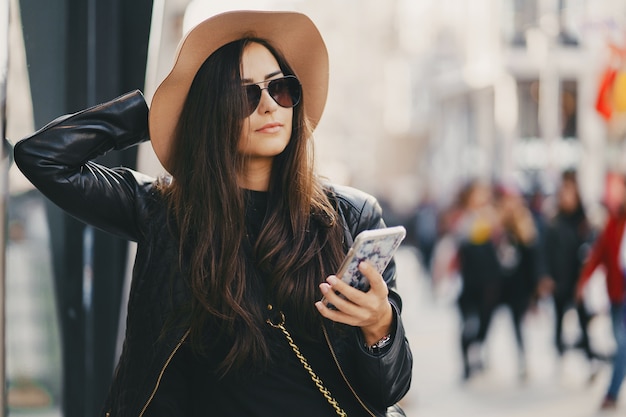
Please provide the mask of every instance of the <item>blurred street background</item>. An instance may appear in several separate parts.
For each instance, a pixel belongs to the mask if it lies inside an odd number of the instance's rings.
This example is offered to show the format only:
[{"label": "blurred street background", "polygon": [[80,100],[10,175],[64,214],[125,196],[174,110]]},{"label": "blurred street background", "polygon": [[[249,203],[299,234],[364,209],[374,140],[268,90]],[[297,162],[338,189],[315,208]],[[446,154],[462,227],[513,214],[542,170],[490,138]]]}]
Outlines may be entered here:
[{"label": "blurred street background", "polygon": [[[528,377],[521,381],[517,373],[517,354],[510,314],[504,308],[496,312],[486,347],[487,359],[484,370],[472,380],[466,381],[462,378],[462,364],[459,342],[460,318],[453,298],[459,288],[453,283],[434,292],[430,280],[422,271],[414,248],[404,246],[398,254],[399,278],[398,287],[404,299],[403,319],[408,323],[408,332],[415,359],[413,385],[402,404],[408,416],[437,417],[469,416],[560,417],[594,417],[622,415],[625,403],[621,401],[619,412],[601,411],[599,407],[610,376],[610,365],[602,364],[596,369],[591,368],[581,351],[573,350],[559,358],[553,346],[553,315],[551,305],[540,305],[525,318],[524,327],[527,345]],[[601,349],[612,349],[614,343],[611,336],[609,319],[605,313],[595,318],[593,333],[594,345]],[[579,334],[574,314],[566,318],[567,337],[575,340]],[[601,289],[596,297],[601,304]],[[598,373],[592,379],[593,371]]]},{"label": "blurred street background", "polygon": [[[331,67],[329,96],[323,119],[315,132],[317,171],[335,182],[353,185],[378,197],[388,225],[404,224],[410,234],[397,256],[399,290],[404,300],[404,318],[415,358],[413,387],[402,403],[409,416],[549,416],[590,417],[625,414],[626,396],[623,392],[614,409],[600,410],[609,382],[616,345],[611,327],[611,304],[602,267],[589,272],[582,300],[575,300],[574,287],[607,220],[626,208],[626,146],[626,1],[620,0],[280,0],[87,0],[5,0],[10,6],[6,136],[14,143],[58,116],[102,102],[138,87],[148,100],[171,67],[175,49],[183,33],[204,18],[229,9],[280,9],[305,12],[316,22],[327,44]],[[9,416],[53,416],[90,417],[99,409],[113,370],[123,335],[128,282],[111,278],[128,276],[134,253],[133,245],[108,237],[66,216],[48,203],[13,166],[8,177],[5,255],[6,380]],[[103,162],[131,166],[154,176],[164,172],[148,143]],[[478,287],[468,277],[480,269],[504,271],[500,277],[481,275]]]}]

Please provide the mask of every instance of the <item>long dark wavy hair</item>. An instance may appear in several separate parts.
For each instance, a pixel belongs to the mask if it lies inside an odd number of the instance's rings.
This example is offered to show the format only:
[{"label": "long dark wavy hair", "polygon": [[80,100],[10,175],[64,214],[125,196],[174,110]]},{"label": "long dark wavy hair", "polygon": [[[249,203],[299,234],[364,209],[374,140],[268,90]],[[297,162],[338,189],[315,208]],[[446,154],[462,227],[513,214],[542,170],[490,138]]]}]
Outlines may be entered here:
[{"label": "long dark wavy hair", "polygon": [[[274,55],[284,75],[295,74],[284,57],[264,39],[246,38],[226,44],[208,57],[195,76],[178,123],[170,173],[173,179],[164,192],[173,221],[170,226],[179,242],[180,268],[192,294],[189,306],[190,340],[195,348],[210,349],[212,345],[227,346],[225,355],[217,369],[222,375],[249,365],[267,364],[271,353],[263,333],[269,328],[266,322],[268,302],[288,313],[288,321],[293,330],[312,335],[320,329],[321,318],[313,303],[321,298],[318,286],[326,276],[335,272],[343,256],[343,229],[334,206],[314,173],[311,129],[305,117],[304,102],[293,108],[292,134],[286,149],[274,159],[268,194],[268,208],[256,241],[252,243],[247,240],[245,191],[239,187],[237,179],[247,160],[237,149],[244,121],[248,114],[241,78],[241,59],[244,48],[252,42],[262,44]],[[207,328],[212,332],[207,338]]]}]

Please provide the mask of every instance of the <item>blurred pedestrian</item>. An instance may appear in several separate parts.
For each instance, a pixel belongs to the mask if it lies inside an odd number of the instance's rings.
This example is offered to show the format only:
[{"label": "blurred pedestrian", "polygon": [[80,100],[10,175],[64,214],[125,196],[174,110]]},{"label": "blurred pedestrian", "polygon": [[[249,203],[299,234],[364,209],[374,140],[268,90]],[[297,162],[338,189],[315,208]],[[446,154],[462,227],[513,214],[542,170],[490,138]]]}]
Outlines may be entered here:
[{"label": "blurred pedestrian", "polygon": [[458,205],[461,211],[455,223],[454,230],[457,246],[458,267],[462,282],[462,288],[457,301],[461,319],[461,350],[463,362],[463,379],[469,379],[475,371],[483,368],[483,349],[493,313],[496,307],[500,292],[500,270],[493,238],[496,230],[496,217],[492,201],[492,191],[490,185],[478,180],[473,180],[459,192]]},{"label": "blurred pedestrian", "polygon": [[533,217],[521,193],[516,189],[510,186],[498,186],[495,201],[500,223],[499,228],[495,236],[495,244],[501,277],[499,305],[503,305],[510,310],[518,353],[518,375],[523,381],[527,376],[527,366],[523,328],[523,320],[529,308],[534,297],[538,282],[537,255],[538,234]]},{"label": "blurred pedestrian", "polygon": [[[572,308],[576,309],[579,326],[581,334],[579,340],[575,342],[574,347],[580,347],[584,352],[588,360],[592,362],[596,356],[591,349],[588,328],[591,316],[584,303],[576,301],[576,289],[582,266],[589,250],[592,234],[592,229],[587,217],[580,195],[576,171],[569,170],[562,173],[560,182],[556,195],[556,213],[549,221],[546,231],[546,243],[545,247],[547,274],[541,284],[542,290],[552,297],[555,314],[555,324],[554,343],[559,356],[563,355],[567,347],[563,339],[563,320],[566,312]],[[596,375],[597,369],[593,367],[591,375],[592,379]]]},{"label": "blurred pedestrian", "polygon": [[431,193],[426,190],[423,194],[414,214],[409,220],[409,224],[407,228],[412,237],[412,240],[419,252],[422,268],[429,278],[432,276],[432,260],[435,246],[439,237],[439,209]]},{"label": "blurred pedestrian", "polygon": [[[539,286],[544,282],[548,283],[547,262],[547,231],[550,219],[546,209],[546,194],[539,182],[535,178],[526,197],[527,205],[532,215],[537,233],[536,240],[536,261],[537,275],[539,279]],[[542,292],[540,286],[534,298],[536,302],[549,295],[550,285],[547,285],[546,291]]]},{"label": "blurred pedestrian", "polygon": [[[111,101],[56,120],[15,146],[15,159],[20,169],[48,198],[82,221],[137,243],[123,351],[101,416],[261,416],[382,415],[408,392],[411,379],[412,357],[400,315],[401,297],[394,291],[396,271],[393,261],[382,274],[363,263],[359,266],[372,285],[368,292],[359,291],[333,276],[354,237],[363,230],[385,227],[380,207],[373,197],[356,189],[322,182],[312,169],[312,131],[322,115],[328,88],[328,54],[317,27],[305,14],[290,12],[234,11],[213,16],[193,28],[180,43],[173,69],[156,90],[149,109],[140,91],[131,92]],[[149,140],[168,174],[157,180],[123,167],[110,168],[94,161],[98,156]]]},{"label": "blurred pedestrian", "polygon": [[613,359],[613,367],[611,380],[601,406],[602,409],[612,409],[616,408],[618,396],[626,371],[626,334],[624,266],[621,262],[621,252],[626,250],[623,244],[626,221],[626,178],[620,175],[618,181],[614,181],[612,188],[613,195],[606,197],[611,201],[616,201],[620,204],[609,204],[607,208],[608,218],[600,234],[594,242],[589,256],[584,263],[577,287],[577,301],[582,302],[584,294],[583,290],[595,270],[599,267],[603,267],[606,286],[610,303],[610,310],[613,334],[616,342],[616,349]]}]

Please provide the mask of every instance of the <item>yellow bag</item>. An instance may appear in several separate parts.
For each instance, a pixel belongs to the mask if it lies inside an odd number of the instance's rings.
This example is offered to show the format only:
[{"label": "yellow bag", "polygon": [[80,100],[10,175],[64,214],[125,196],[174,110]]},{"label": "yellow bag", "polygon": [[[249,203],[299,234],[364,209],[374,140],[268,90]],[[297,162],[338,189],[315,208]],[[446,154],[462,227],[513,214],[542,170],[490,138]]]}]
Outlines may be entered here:
[{"label": "yellow bag", "polygon": [[622,113],[626,112],[626,70],[622,70],[617,73],[614,81],[612,90],[612,94],[614,109],[617,112]]}]

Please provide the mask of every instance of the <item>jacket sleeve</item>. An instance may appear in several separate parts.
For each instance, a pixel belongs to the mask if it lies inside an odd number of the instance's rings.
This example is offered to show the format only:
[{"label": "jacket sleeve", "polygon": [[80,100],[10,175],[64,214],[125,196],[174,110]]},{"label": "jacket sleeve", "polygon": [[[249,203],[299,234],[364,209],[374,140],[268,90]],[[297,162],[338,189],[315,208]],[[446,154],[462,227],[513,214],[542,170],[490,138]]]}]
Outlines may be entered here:
[{"label": "jacket sleeve", "polygon": [[[401,297],[396,291],[396,267],[395,260],[392,260],[384,272],[383,277],[389,288],[389,300],[394,312],[394,329],[392,329],[393,340],[389,349],[377,356],[370,354],[365,347],[361,332],[357,332],[359,346],[357,359],[361,373],[362,381],[371,381],[364,386],[368,400],[385,406],[389,406],[399,401],[409,391],[412,375],[412,368],[413,362],[412,353],[406,335],[401,315],[402,305]],[[386,226],[382,217],[382,211],[377,201],[373,198],[366,201],[361,213],[359,230],[381,228]]]},{"label": "jacket sleeve", "polygon": [[[377,408],[386,407],[399,401],[409,391],[412,375],[413,359],[401,316],[402,304],[400,295],[395,291],[396,283],[396,265],[393,258],[383,273],[383,277],[389,288],[389,300],[394,312],[393,342],[389,348],[379,355],[371,355],[363,344],[363,338],[360,329],[355,329],[355,334],[352,351],[356,362],[357,375],[350,381],[358,386],[359,395],[369,403]],[[367,229],[374,229],[386,227],[382,214],[382,209],[374,197],[348,187],[333,186],[342,203],[339,207],[346,222],[346,229],[347,238],[356,236],[360,232]]]},{"label": "jacket sleeve", "polygon": [[612,226],[612,221],[610,218],[601,233],[593,244],[589,256],[584,262],[577,285],[577,294],[581,296],[584,288],[587,283],[596,269],[603,264],[603,259],[606,248],[608,231]]},{"label": "jacket sleeve", "polygon": [[138,144],[149,139],[147,123],[148,108],[140,91],[133,91],[110,101],[73,114],[63,116],[53,121],[32,135],[18,142],[13,150],[16,164],[33,185],[54,203],[71,215],[88,224],[126,239],[137,240],[140,232],[137,217],[142,208],[138,195],[151,187],[153,179],[126,168],[107,168],[92,160],[112,150],[121,150]]}]

